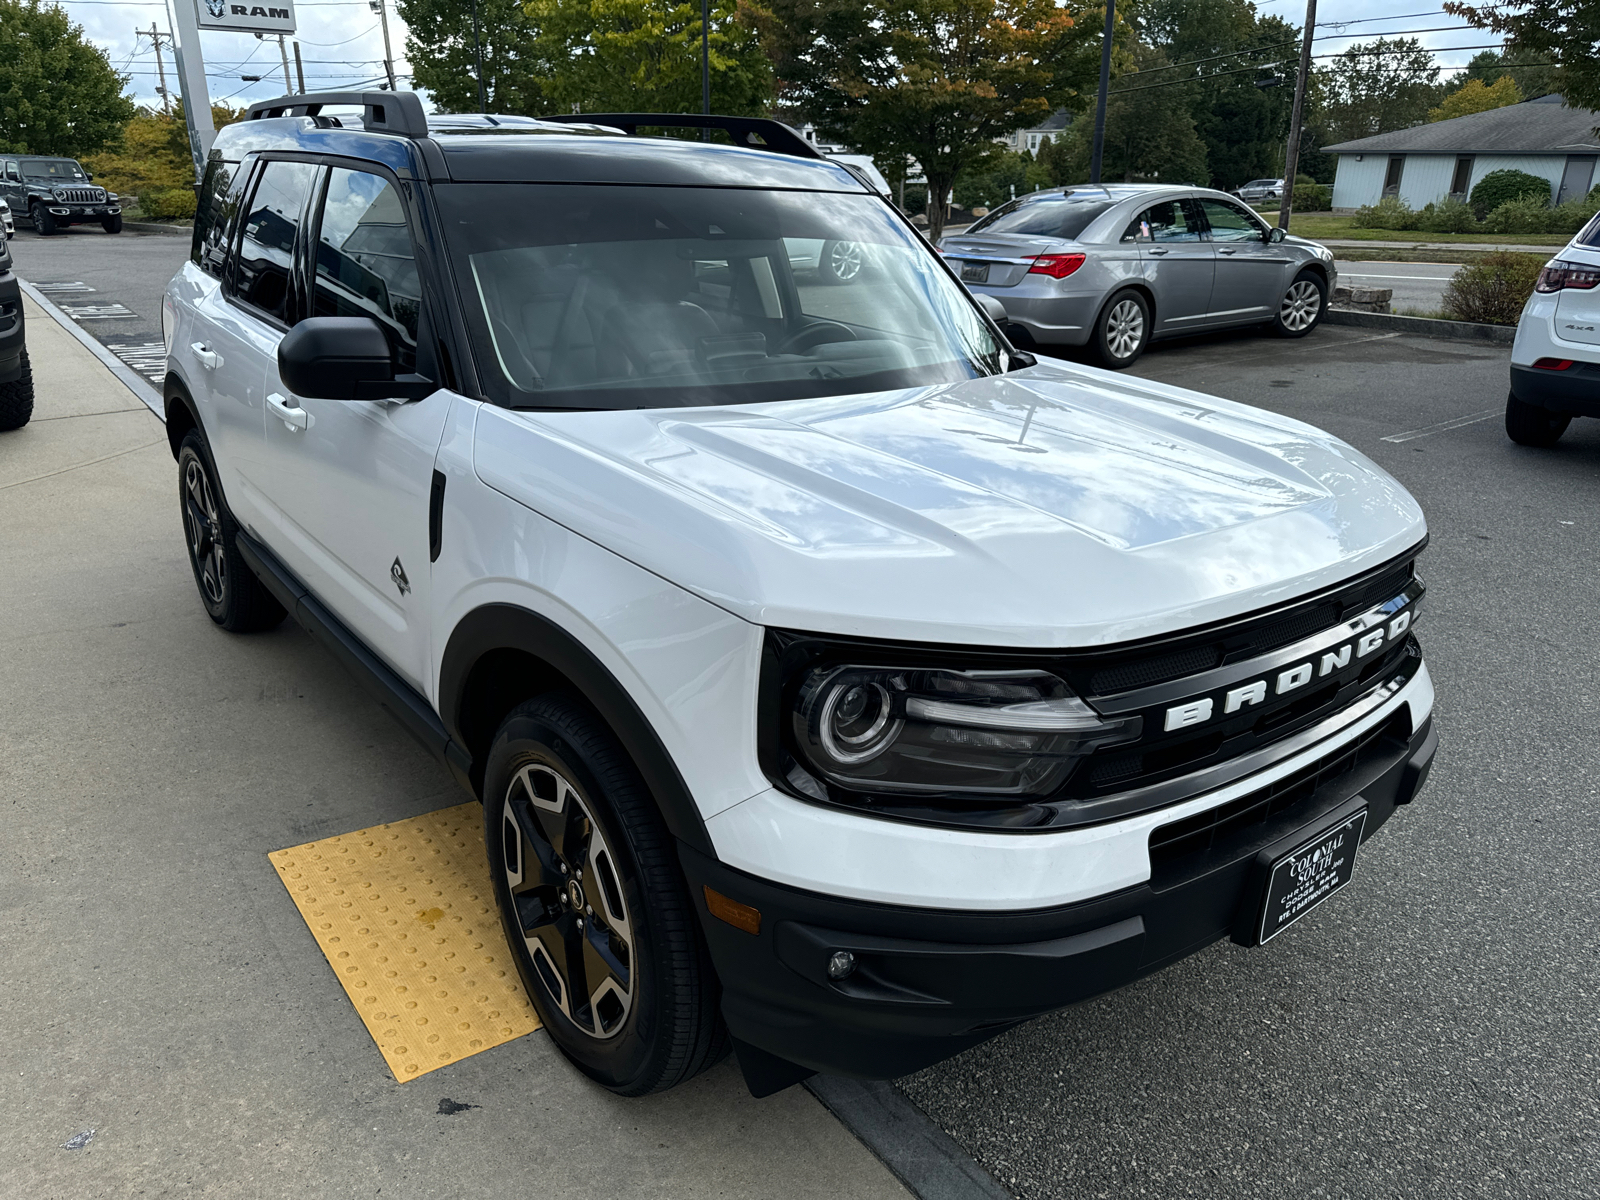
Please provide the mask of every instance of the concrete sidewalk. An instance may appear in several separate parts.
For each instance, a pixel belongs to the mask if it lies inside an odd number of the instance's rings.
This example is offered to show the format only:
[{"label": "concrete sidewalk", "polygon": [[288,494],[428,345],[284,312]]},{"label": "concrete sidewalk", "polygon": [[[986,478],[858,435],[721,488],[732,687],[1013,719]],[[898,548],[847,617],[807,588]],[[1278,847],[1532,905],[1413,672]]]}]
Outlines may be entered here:
[{"label": "concrete sidewalk", "polygon": [[460,803],[456,785],[292,623],[265,635],[234,637],[214,628],[199,605],[183,545],[173,465],[161,423],[87,351],[30,303],[26,319],[39,399],[32,424],[0,438],[0,903],[7,933],[0,945],[0,1196],[69,1197],[187,1194],[228,1197],[443,1196],[897,1198],[909,1195],[886,1168],[801,1087],[754,1102],[730,1062],[666,1096],[624,1101],[588,1083],[536,1032],[403,1085],[396,1084],[266,858],[267,851]]}]

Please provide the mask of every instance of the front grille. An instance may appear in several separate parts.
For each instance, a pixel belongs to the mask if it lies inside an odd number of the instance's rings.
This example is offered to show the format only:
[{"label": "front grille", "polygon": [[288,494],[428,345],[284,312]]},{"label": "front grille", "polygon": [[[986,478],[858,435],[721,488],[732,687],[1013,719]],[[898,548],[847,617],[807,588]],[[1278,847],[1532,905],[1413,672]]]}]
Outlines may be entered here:
[{"label": "front grille", "polygon": [[99,188],[65,188],[61,190],[60,197],[63,202],[82,203],[99,203],[104,201],[104,195]]},{"label": "front grille", "polygon": [[1186,819],[1154,829],[1150,836],[1151,886],[1158,890],[1197,857],[1215,850],[1227,851],[1248,842],[1274,817],[1311,798],[1318,789],[1351,772],[1380,749],[1378,744],[1388,738],[1409,739],[1412,733],[1409,709],[1402,708],[1390,721],[1379,724],[1355,740],[1283,778],[1232,801]]}]

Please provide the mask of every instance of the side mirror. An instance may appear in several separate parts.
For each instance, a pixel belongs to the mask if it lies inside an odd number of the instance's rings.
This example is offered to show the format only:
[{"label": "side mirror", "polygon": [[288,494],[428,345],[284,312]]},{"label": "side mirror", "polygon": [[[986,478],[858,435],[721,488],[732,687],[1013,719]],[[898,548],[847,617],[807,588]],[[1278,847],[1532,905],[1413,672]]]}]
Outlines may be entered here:
[{"label": "side mirror", "polygon": [[1004,304],[995,297],[988,294],[972,293],[978,304],[995,324],[1003,328],[1008,319]]},{"label": "side mirror", "polygon": [[1286,240],[1287,236],[1286,231],[1278,227],[1273,227],[1268,231],[1267,240],[1270,243],[1280,243]]},{"label": "side mirror", "polygon": [[417,375],[397,375],[387,335],[377,321],[369,317],[314,317],[301,320],[280,342],[277,354],[280,380],[293,394],[310,399],[351,400],[421,399],[438,389],[433,382]]}]

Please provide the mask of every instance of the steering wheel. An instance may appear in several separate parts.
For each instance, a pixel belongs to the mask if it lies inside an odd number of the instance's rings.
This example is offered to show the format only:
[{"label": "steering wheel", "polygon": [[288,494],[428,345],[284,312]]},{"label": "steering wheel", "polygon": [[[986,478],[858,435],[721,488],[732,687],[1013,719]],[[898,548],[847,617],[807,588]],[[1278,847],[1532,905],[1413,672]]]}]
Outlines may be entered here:
[{"label": "steering wheel", "polygon": [[778,354],[800,353],[822,343],[857,340],[856,332],[840,322],[821,319],[806,326],[784,341],[777,351]]}]

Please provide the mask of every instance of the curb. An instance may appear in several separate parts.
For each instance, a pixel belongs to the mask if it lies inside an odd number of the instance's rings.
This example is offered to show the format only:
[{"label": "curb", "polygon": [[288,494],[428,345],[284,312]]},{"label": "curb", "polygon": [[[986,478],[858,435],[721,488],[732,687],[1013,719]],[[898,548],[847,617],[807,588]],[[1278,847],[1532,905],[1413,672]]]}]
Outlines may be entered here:
[{"label": "curb", "polygon": [[19,276],[18,283],[22,292],[108,368],[113,375],[123,384],[164,423],[165,418],[163,397],[144,379],[81,328],[30,283]]},{"label": "curb", "polygon": [[124,220],[123,229],[141,233],[155,233],[176,236],[193,237],[193,225],[175,225],[149,222]]},{"label": "curb", "polygon": [[859,1081],[830,1076],[812,1076],[803,1085],[884,1164],[918,1200],[1012,1200],[1011,1194],[914,1104],[889,1083]]},{"label": "curb", "polygon": [[1505,345],[1513,344],[1517,329],[1513,326],[1504,326],[1428,318],[1361,312],[1330,307],[1322,318],[1328,323],[1403,332],[1419,336]]}]

